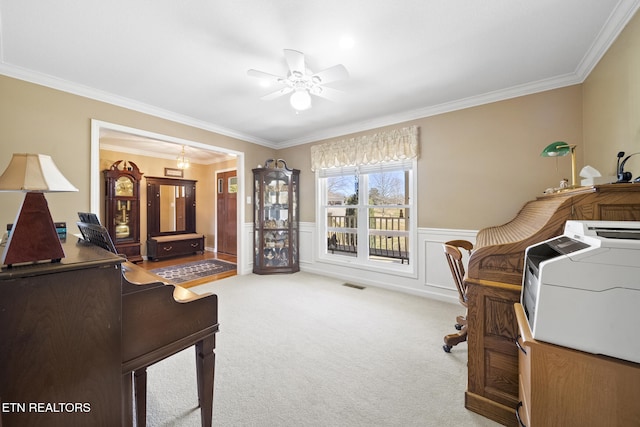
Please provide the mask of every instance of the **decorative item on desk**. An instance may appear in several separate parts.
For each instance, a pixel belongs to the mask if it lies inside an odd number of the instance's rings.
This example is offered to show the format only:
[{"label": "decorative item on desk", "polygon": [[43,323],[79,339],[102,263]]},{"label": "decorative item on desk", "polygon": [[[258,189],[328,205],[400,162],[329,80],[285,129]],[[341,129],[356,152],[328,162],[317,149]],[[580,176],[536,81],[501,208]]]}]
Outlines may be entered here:
[{"label": "decorative item on desk", "polygon": [[579,174],[581,178],[581,186],[589,186],[612,183],[616,181],[616,176],[602,176],[600,172],[596,169],[589,165],[585,165],[581,170]]},{"label": "decorative item on desk", "polygon": [[576,187],[577,184],[576,158],[575,153],[576,145],[571,145],[565,142],[561,141],[557,141],[552,143],[545,147],[541,154],[542,157],[560,157],[565,156],[569,154],[571,155],[571,164],[572,170],[571,179],[571,187]]},{"label": "decorative item on desk", "polygon": [[20,153],[14,154],[4,173],[0,177],[0,192],[26,192],[25,197],[14,222],[15,226],[9,236],[1,260],[3,265],[51,260],[51,262],[58,262],[65,256],[56,226],[51,217],[47,202],[44,196],[44,192],[72,192],[79,191],[62,175],[49,155]]},{"label": "decorative item on desk", "polygon": [[[620,163],[620,159],[626,154],[622,151],[617,154],[617,171],[616,169],[617,177],[617,183],[621,183],[630,182],[632,179],[632,172],[624,172],[624,167],[629,158],[637,154],[640,154],[640,152],[634,153],[628,156]],[[633,182],[639,182],[640,176]]]}]

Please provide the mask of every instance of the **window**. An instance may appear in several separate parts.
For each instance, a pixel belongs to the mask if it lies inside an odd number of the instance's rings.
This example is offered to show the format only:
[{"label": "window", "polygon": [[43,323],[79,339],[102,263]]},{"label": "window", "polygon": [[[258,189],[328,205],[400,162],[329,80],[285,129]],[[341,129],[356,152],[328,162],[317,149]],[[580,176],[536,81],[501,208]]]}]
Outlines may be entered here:
[{"label": "window", "polygon": [[323,238],[321,257],[328,261],[347,262],[410,271],[415,238],[414,203],[414,178],[415,160],[404,160],[357,167],[321,169],[317,174],[321,200],[319,216],[320,234]]}]

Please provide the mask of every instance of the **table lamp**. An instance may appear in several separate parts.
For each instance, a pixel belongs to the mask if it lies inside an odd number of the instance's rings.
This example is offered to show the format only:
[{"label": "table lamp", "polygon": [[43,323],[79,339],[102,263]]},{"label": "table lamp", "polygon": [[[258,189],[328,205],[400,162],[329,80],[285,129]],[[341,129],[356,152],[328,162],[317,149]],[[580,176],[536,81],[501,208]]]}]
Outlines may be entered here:
[{"label": "table lamp", "polygon": [[571,165],[572,171],[571,180],[572,178],[571,185],[572,188],[577,186],[577,179],[576,160],[575,151],[576,145],[571,145],[565,142],[557,141],[552,143],[545,147],[541,154],[542,157],[560,157],[565,156],[569,154],[571,155]]},{"label": "table lamp", "polygon": [[64,256],[64,252],[47,204],[44,192],[66,192],[79,191],[62,174],[58,169],[50,156],[39,154],[14,154],[4,173],[0,177],[0,192],[26,192],[25,197],[15,220],[4,249],[1,261],[3,265],[11,266],[12,264],[34,262],[45,260],[58,263]]}]

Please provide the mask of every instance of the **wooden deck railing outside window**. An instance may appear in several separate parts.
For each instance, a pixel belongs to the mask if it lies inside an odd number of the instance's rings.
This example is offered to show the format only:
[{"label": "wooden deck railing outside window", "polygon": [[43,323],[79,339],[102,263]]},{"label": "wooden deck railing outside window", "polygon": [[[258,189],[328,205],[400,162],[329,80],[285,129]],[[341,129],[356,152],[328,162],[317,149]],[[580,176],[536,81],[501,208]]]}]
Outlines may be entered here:
[{"label": "wooden deck railing outside window", "polygon": [[[403,263],[409,263],[408,236],[406,218],[400,217],[390,217],[370,216],[369,221],[369,256],[399,260]],[[336,216],[330,215],[327,219],[327,250],[332,253],[357,254],[358,241],[357,216]]]}]

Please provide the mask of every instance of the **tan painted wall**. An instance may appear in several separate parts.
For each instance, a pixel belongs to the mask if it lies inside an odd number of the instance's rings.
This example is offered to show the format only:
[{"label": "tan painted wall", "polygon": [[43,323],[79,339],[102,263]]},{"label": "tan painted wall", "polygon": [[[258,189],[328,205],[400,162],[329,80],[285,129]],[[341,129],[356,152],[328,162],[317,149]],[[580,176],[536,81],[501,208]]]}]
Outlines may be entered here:
[{"label": "tan painted wall", "polygon": [[[585,161],[605,174],[615,174],[617,151],[625,151],[627,155],[640,151],[640,14],[637,13],[583,84],[584,96],[583,106]],[[625,170],[633,172],[633,178],[640,176],[640,154],[631,158],[625,165]]]},{"label": "tan painted wall", "polygon": [[[506,222],[514,217],[525,202],[534,198],[549,187],[558,186],[561,179],[570,176],[570,161],[568,157],[559,159],[557,165],[554,159],[540,157],[540,153],[546,145],[559,139],[579,144],[582,139],[581,103],[581,87],[578,85],[421,119],[397,125],[401,127],[416,124],[420,129],[420,152],[418,164],[418,227],[476,229]],[[301,194],[315,194],[314,178],[310,168],[310,144],[281,150],[277,153],[290,165],[301,170]],[[300,220],[315,222],[315,204],[302,203]],[[578,152],[578,164],[582,155]],[[370,134],[373,130],[362,133]]]}]

